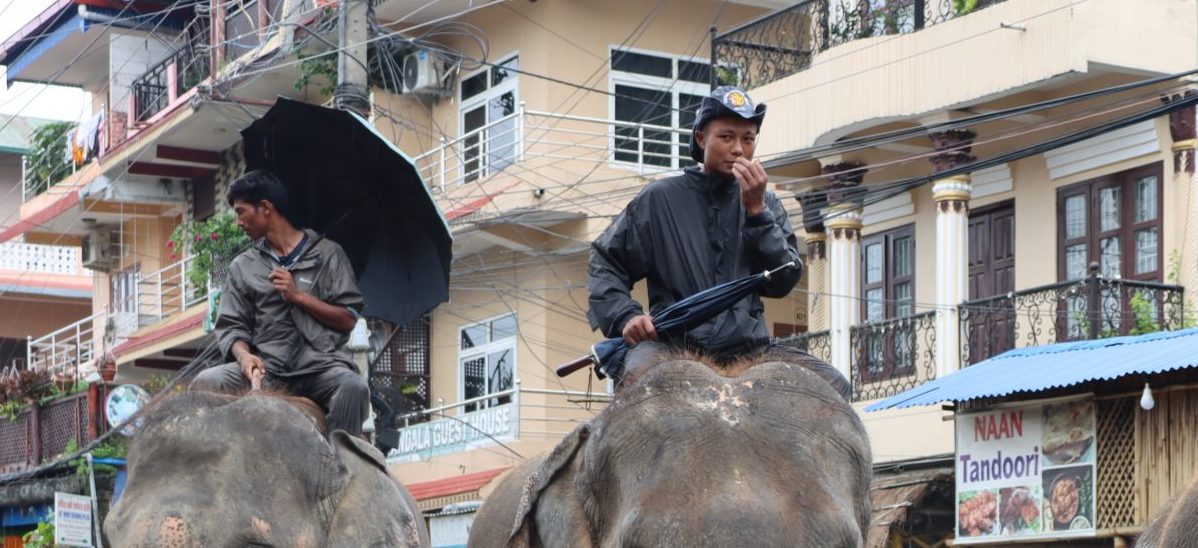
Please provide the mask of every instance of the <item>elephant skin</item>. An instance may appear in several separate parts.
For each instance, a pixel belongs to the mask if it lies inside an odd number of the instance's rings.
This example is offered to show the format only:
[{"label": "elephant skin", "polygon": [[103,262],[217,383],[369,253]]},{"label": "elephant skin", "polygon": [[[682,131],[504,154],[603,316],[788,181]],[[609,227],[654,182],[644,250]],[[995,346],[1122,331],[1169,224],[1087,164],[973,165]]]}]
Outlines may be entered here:
[{"label": "elephant skin", "polygon": [[1136,543],[1136,548],[1198,548],[1198,477],[1185,488],[1185,490],[1166,505],[1150,522]]},{"label": "elephant skin", "polygon": [[845,399],[806,364],[774,361],[722,370],[685,355],[650,357],[657,361],[620,388],[612,402],[601,414],[563,439],[547,456],[524,464],[507,475],[481,508],[471,530],[468,547],[653,547],[794,546],[857,547],[863,544],[870,520],[869,492],[872,464],[867,434],[859,418]]},{"label": "elephant skin", "polygon": [[319,409],[308,401],[268,395],[231,396],[202,392],[187,392],[162,399],[149,410],[131,444],[127,462],[129,477],[123,494],[104,522],[104,530],[112,546],[136,548],[163,547],[178,548],[266,546],[303,548],[384,546],[391,547],[430,547],[428,534],[414,500],[402,485],[387,474],[382,454],[365,442],[338,430],[326,438]]}]

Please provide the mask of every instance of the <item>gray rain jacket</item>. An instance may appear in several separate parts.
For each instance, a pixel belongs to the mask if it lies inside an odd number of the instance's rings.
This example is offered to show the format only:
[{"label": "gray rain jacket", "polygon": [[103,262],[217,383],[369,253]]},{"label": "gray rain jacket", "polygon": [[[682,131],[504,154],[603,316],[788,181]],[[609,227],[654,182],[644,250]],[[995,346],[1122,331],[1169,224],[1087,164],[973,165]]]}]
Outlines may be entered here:
[{"label": "gray rain jacket", "polygon": [[[277,263],[263,241],[258,241],[249,249],[237,256],[229,266],[229,277],[221,297],[215,327],[218,343],[225,358],[233,362],[232,347],[237,340],[245,340],[254,353],[265,361],[268,373],[274,376],[283,377],[315,373],[337,365],[356,369],[351,357],[342,348],[349,336],[326,326],[301,309],[285,301],[267,278]],[[364,304],[350,261],[340,246],[329,239],[320,239],[313,231],[305,230],[312,247],[302,252],[291,272],[298,288],[327,303],[346,307],[359,313]]]},{"label": "gray rain jacket", "polygon": [[799,267],[774,274],[758,294],[751,294],[729,309],[683,336],[685,343],[711,353],[736,352],[767,343],[769,337],[760,296],[779,298],[787,295],[802,275],[797,243],[786,212],[775,193],[765,192],[765,210],[758,215],[746,218],[738,183],[733,179],[717,179],[692,166],[681,175],[656,181],[640,192],[591,247],[588,276],[590,325],[610,337],[620,337],[626,321],[644,311],[629,293],[634,283],[647,278],[650,308],[653,312],[702,290],[793,261]]}]

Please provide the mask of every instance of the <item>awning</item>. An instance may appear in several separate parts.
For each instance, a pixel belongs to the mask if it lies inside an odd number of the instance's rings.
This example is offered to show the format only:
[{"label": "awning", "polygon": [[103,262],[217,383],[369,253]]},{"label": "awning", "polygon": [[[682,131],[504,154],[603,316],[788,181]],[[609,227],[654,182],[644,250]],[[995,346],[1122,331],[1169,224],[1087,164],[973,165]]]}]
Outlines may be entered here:
[{"label": "awning", "polygon": [[1031,393],[1056,388],[1061,388],[1098,380],[1111,380],[1130,375],[1160,373],[1198,366],[1198,328],[1177,331],[1045,345],[1012,350],[866,407],[867,412],[1004,396],[1021,392]]},{"label": "awning", "polygon": [[422,511],[434,510],[451,504],[482,499],[478,491],[506,471],[511,467],[505,467],[426,482],[412,483],[406,486]]},{"label": "awning", "polygon": [[883,475],[875,473],[870,492],[871,510],[871,521],[865,544],[865,548],[883,548],[891,545],[890,540],[892,529],[905,526],[912,509],[918,506],[936,489],[948,494],[945,498],[950,499],[954,488],[953,479],[954,469],[949,467],[920,470]]}]

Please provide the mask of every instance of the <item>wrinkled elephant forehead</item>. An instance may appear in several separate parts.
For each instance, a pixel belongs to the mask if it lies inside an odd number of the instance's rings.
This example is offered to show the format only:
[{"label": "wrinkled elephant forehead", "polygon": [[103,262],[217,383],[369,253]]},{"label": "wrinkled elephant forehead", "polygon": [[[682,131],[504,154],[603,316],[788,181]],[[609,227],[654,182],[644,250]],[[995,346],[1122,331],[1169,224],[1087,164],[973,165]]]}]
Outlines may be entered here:
[{"label": "wrinkled elephant forehead", "polygon": [[195,405],[171,405],[169,401],[147,417],[147,425],[134,440],[136,447],[145,454],[171,452],[229,450],[253,448],[264,455],[294,451],[305,453],[322,450],[326,443],[314,420],[287,400],[268,396],[248,396],[237,399],[229,399],[212,404],[211,400]]}]

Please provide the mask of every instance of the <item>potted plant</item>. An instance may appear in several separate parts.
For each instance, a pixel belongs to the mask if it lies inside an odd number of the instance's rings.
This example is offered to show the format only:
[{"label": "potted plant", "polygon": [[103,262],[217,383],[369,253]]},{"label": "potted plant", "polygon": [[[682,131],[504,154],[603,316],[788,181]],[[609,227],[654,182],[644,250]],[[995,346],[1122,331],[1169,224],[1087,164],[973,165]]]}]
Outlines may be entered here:
[{"label": "potted plant", "polygon": [[117,366],[115,356],[110,352],[106,352],[100,362],[98,372],[102,380],[107,383],[114,382],[117,370]]},{"label": "potted plant", "polygon": [[167,243],[171,260],[177,260],[188,253],[192,256],[186,275],[188,283],[192,286],[192,297],[199,297],[207,292],[209,279],[214,274],[219,274],[236,255],[249,246],[249,239],[236,223],[236,216],[231,212],[223,212],[214,215],[203,221],[189,221],[177,226]]}]

